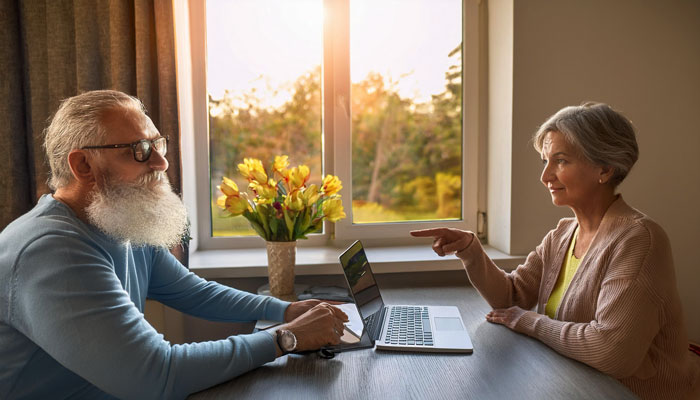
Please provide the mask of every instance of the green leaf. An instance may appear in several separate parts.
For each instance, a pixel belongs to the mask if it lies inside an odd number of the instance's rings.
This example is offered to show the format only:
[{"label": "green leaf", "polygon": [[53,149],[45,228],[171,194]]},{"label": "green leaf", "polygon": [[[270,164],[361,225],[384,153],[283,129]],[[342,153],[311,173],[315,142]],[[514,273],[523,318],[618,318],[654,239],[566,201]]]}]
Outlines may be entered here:
[{"label": "green leaf", "polygon": [[283,212],[285,220],[285,222],[288,232],[288,240],[294,240],[293,235],[295,222],[289,214],[286,208],[283,208]]},{"label": "green leaf", "polygon": [[251,226],[256,232],[259,236],[266,240],[271,240],[271,238],[267,235],[265,231],[260,224],[256,221],[250,220],[250,224]]},{"label": "green leaf", "polygon": [[270,220],[270,226],[271,236],[275,238],[278,236],[279,224],[280,220],[273,216]]},{"label": "green leaf", "polygon": [[258,218],[261,225],[266,233],[265,237],[272,237],[270,228],[269,223],[269,206],[261,204],[257,207],[258,213]]},{"label": "green leaf", "polygon": [[305,235],[314,229],[309,230],[309,226],[311,223],[311,215],[312,211],[308,208],[304,210],[303,215],[299,217],[295,226],[295,235],[298,239],[302,237],[305,239]]},{"label": "green leaf", "polygon": [[283,196],[287,195],[287,192],[285,186],[284,188],[283,180],[279,180],[277,183],[277,196],[276,201],[282,202],[283,200]]},{"label": "green leaf", "polygon": [[298,215],[295,220],[294,228],[292,236],[292,240],[296,240],[301,234],[302,230],[301,226],[303,222],[303,216],[299,215]]}]

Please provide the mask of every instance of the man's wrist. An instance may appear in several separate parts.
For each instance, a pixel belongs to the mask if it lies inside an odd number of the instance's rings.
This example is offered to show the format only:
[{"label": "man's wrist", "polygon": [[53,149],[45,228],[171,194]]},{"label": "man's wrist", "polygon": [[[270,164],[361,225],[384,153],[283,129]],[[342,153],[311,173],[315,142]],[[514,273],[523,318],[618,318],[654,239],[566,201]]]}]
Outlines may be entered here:
[{"label": "man's wrist", "polygon": [[272,338],[274,344],[276,356],[277,357],[284,355],[283,351],[280,347],[278,341],[278,336],[277,331],[271,331],[265,330],[265,332],[269,334]]},{"label": "man's wrist", "polygon": [[297,347],[297,339],[295,334],[290,330],[282,328],[276,331],[277,337],[277,343],[282,351],[284,355],[295,351]]}]

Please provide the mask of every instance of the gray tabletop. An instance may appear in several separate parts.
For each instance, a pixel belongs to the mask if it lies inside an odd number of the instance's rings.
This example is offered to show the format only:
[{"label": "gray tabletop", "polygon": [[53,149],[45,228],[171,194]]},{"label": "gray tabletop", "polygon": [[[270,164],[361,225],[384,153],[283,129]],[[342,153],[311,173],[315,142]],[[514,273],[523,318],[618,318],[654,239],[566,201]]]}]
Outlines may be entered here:
[{"label": "gray tabletop", "polygon": [[539,341],[514,332],[503,326],[489,323],[483,316],[491,309],[474,288],[470,286],[464,272],[460,271],[377,275],[377,280],[386,304],[456,305],[459,309],[474,346],[473,354],[464,355],[452,354],[393,352],[368,349],[337,354],[334,359],[326,360],[314,355],[287,355],[225,383],[192,395],[190,399],[256,398],[297,399],[323,398],[334,399],[382,399],[386,398],[419,399],[433,398],[452,399],[635,399],[634,394],[616,380],[584,364],[560,355]]}]

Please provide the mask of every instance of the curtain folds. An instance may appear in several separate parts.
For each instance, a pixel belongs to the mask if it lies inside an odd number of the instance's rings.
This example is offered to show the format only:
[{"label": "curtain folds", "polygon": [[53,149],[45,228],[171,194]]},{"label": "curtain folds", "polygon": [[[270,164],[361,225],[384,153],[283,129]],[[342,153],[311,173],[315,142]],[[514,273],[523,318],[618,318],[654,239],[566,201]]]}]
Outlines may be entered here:
[{"label": "curtain folds", "polygon": [[161,133],[170,135],[168,158],[170,165],[168,174],[175,191],[180,191],[180,158],[172,0],[2,0],[0,5],[0,71],[2,78],[0,85],[0,218],[0,230],[33,206],[40,195],[50,192],[47,185],[48,169],[43,150],[43,132],[62,99],[90,90],[115,89],[136,96],[144,103],[151,118]]}]

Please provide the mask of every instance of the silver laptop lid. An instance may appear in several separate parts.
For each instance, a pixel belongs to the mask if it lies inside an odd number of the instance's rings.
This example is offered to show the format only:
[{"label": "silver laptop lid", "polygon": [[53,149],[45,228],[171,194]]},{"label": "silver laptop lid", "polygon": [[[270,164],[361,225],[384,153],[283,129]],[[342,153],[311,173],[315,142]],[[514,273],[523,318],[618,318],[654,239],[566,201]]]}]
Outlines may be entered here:
[{"label": "silver laptop lid", "polygon": [[384,303],[381,297],[380,292],[373,275],[361,241],[357,240],[339,257],[349,287],[361,316],[365,321],[378,312],[384,310]]}]

